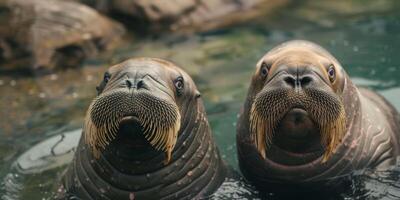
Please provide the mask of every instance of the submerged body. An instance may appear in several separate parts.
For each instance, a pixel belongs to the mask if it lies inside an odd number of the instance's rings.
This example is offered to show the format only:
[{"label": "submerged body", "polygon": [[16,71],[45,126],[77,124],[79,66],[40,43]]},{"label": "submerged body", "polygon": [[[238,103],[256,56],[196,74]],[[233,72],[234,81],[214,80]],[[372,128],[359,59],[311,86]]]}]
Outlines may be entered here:
[{"label": "submerged body", "polygon": [[343,185],[340,177],[345,176],[356,170],[367,168],[378,169],[387,169],[396,163],[396,159],[400,152],[399,138],[400,130],[399,114],[387,101],[377,94],[366,89],[358,89],[351,81],[337,60],[325,50],[315,44],[305,41],[292,41],[283,44],[273,49],[265,55],[257,65],[257,70],[252,79],[243,111],[238,119],[237,134],[237,144],[240,168],[244,176],[263,191],[287,191],[288,187],[292,189],[304,192],[315,190],[336,188],[330,186]]},{"label": "submerged body", "polygon": [[187,74],[171,63],[158,59],[143,58],[129,60],[110,68],[103,81],[98,88],[99,95],[93,102],[89,108],[82,136],[73,161],[63,177],[60,197],[75,196],[84,199],[181,199],[206,198],[216,191],[225,178],[225,166],[213,141],[200,95],[193,82]]}]

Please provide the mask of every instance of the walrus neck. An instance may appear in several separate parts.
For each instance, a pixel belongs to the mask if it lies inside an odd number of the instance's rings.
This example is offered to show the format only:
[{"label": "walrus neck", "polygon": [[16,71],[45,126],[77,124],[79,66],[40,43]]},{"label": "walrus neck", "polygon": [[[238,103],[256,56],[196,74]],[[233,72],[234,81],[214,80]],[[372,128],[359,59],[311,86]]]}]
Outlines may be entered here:
[{"label": "walrus neck", "polygon": [[358,123],[362,123],[360,122],[353,123],[356,122],[354,121],[360,118],[361,105],[359,97],[359,91],[351,81],[349,77],[346,75],[343,93],[347,95],[343,95],[343,103],[345,108],[346,116],[346,134],[347,136],[350,129],[351,131],[352,126],[356,125]]}]

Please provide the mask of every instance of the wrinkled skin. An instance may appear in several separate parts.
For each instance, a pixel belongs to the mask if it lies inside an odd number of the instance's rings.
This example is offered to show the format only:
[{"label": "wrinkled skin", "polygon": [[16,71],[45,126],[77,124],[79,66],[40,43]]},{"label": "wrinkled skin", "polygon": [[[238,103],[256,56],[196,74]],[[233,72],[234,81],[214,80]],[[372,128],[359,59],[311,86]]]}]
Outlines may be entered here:
[{"label": "wrinkled skin", "polygon": [[[61,199],[67,196],[74,196],[84,199],[159,199],[183,199],[204,198],[212,194],[221,184],[225,177],[225,166],[221,160],[217,149],[213,141],[199,92],[190,77],[184,72],[173,64],[164,60],[149,58],[130,59],[112,67],[105,74],[104,79],[97,88],[99,94],[92,103],[88,110],[82,137],[74,158],[63,178],[62,185],[59,190]],[[101,128],[104,124],[111,125],[115,122],[117,126],[106,129]]]},{"label": "wrinkled skin", "polygon": [[[289,190],[300,192],[306,192],[318,190],[331,190],[346,183],[338,177],[346,175],[357,169],[369,168],[376,169],[386,169],[395,164],[396,158],[399,154],[399,114],[387,101],[377,94],[366,89],[358,89],[351,81],[338,61],[328,52],[321,47],[313,43],[305,41],[290,41],[271,50],[258,62],[256,70],[252,78],[246,101],[237,123],[237,145],[240,168],[244,176],[256,186],[259,190],[280,192]],[[258,126],[252,124],[255,119],[258,119]],[[337,111],[342,109],[343,118]],[[326,128],[327,122],[334,124]],[[344,121],[343,131],[339,128]],[[258,118],[254,117],[258,113]]]}]

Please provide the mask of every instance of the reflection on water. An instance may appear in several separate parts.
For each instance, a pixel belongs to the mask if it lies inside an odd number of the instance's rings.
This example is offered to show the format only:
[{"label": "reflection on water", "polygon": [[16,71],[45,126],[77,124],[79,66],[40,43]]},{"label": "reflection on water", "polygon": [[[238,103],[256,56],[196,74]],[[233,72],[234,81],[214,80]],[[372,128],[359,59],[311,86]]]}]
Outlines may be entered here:
[{"label": "reflection on water", "polygon": [[[18,75],[0,72],[0,166],[0,194],[3,199],[47,199],[56,188],[56,183],[65,166],[28,175],[20,173],[16,167],[12,165],[21,154],[35,144],[51,136],[60,134],[69,130],[80,129],[85,112],[91,100],[95,95],[95,88],[107,66],[133,56],[147,56],[164,58],[175,62],[186,70],[192,76],[203,96],[213,133],[224,159],[237,170],[235,138],[235,122],[246,93],[250,77],[259,58],[268,50],[277,44],[290,39],[307,39],[320,44],[332,52],[342,64],[355,83],[378,91],[400,110],[400,58],[398,54],[400,47],[400,15],[398,11],[397,1],[342,1],[307,1],[303,4],[299,3],[270,19],[261,18],[234,28],[196,35],[139,41],[129,41],[112,55],[104,55],[104,60],[89,60],[82,69],[74,69],[43,76]],[[378,178],[374,172],[353,176],[354,186],[352,193],[340,195],[346,199],[362,198],[383,199],[398,199],[400,195],[399,182],[400,171],[396,170],[388,172],[387,178]],[[232,190],[239,191],[243,197],[251,198],[255,194],[240,182],[228,181],[221,190],[227,192],[217,193],[221,199],[231,199],[236,197]],[[363,188],[357,182],[363,182]]]}]

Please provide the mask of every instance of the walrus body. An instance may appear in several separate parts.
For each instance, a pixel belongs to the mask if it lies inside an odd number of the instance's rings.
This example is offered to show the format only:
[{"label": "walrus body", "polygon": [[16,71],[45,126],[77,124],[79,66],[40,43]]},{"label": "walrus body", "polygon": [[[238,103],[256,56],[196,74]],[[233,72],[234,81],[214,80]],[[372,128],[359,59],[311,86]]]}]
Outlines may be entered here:
[{"label": "walrus body", "polygon": [[84,130],[76,154],[63,179],[60,196],[76,196],[82,199],[183,199],[204,198],[210,195],[218,188],[225,178],[225,166],[221,160],[217,149],[213,141],[200,95],[190,77],[180,69],[171,63],[158,59],[142,58],[129,60],[112,67],[106,72],[104,80],[98,87],[99,94],[88,109]]},{"label": "walrus body", "polygon": [[287,191],[288,188],[306,191],[322,189],[336,185],[340,182],[337,178],[348,174],[355,170],[367,168],[378,169],[385,169],[396,163],[396,158],[399,154],[399,115],[387,101],[377,94],[366,89],[358,89],[351,81],[337,60],[329,53],[318,45],[305,41],[290,41],[271,50],[257,63],[257,70],[253,76],[244,107],[237,124],[237,145],[240,168],[244,176],[254,184],[259,189],[265,191]]}]

